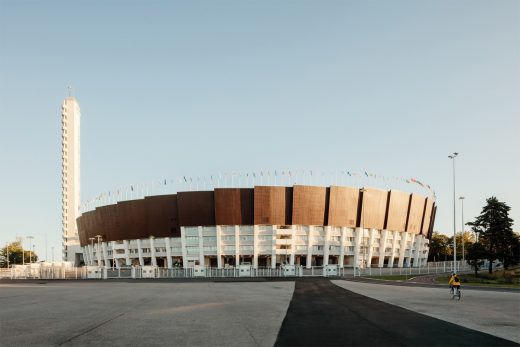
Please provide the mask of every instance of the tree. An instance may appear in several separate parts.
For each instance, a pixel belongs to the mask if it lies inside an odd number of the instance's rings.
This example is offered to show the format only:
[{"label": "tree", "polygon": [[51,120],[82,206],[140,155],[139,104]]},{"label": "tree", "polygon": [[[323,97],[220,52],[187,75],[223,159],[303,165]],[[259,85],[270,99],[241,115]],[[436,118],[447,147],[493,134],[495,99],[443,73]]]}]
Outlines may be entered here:
[{"label": "tree", "polygon": [[503,202],[498,201],[497,197],[491,197],[486,200],[487,204],[483,208],[481,213],[474,221],[466,224],[471,226],[473,231],[479,234],[479,241],[486,250],[486,259],[489,260],[489,273],[492,273],[492,263],[496,260],[502,260],[505,266],[509,266],[518,262],[518,258],[514,259],[512,255],[515,243],[518,243],[518,238],[515,238],[512,228],[513,221],[508,214],[510,207]]},{"label": "tree", "polygon": [[467,263],[474,268],[475,272],[475,277],[479,276],[478,275],[478,271],[480,268],[484,263],[483,259],[486,259],[487,254],[486,249],[481,243],[477,242],[477,243],[470,244],[467,250]]},{"label": "tree", "polygon": [[437,232],[433,232],[430,240],[428,261],[438,261],[447,260],[447,256],[450,252],[449,244],[449,240],[448,236],[441,234]]},{"label": "tree", "polygon": [[[0,267],[6,268],[8,264],[11,265],[27,263],[27,264],[31,261],[36,262],[38,258],[36,254],[32,251],[24,250],[20,241],[16,241],[11,243],[4,247],[0,249]],[[6,258],[8,254],[8,259]]]}]

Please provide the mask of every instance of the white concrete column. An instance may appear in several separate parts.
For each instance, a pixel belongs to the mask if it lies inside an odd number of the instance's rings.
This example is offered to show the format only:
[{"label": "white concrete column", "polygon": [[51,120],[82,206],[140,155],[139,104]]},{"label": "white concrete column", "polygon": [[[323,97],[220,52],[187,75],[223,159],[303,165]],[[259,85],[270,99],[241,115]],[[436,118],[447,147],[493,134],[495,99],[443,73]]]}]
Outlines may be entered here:
[{"label": "white concrete column", "polygon": [[90,263],[88,251],[88,245],[87,245],[83,247],[82,248],[83,256],[85,265],[89,265]]},{"label": "white concrete column", "polygon": [[166,249],[167,259],[167,266],[168,268],[172,268],[173,267],[171,251],[171,247],[170,238],[165,236],[164,241]]},{"label": "white concrete column", "polygon": [[314,232],[314,227],[312,226],[308,226],[307,239],[308,237],[307,253],[306,264],[306,268],[311,268],[312,266],[312,260],[314,241],[313,242]]},{"label": "white concrete column", "polygon": [[398,231],[394,231],[393,233],[392,248],[391,255],[389,261],[388,267],[393,267],[395,259],[395,255],[397,246],[397,239],[400,234]]},{"label": "white concrete column", "polygon": [[[128,266],[132,265],[132,261],[130,259],[130,249],[128,240],[124,240],[123,243],[125,246],[125,265]],[[114,245],[115,243],[112,246],[112,255],[113,253]],[[116,263],[119,268],[119,262],[116,262]]]},{"label": "white concrete column", "polygon": [[401,234],[401,238],[400,249],[399,254],[398,267],[401,268],[403,267],[404,257],[406,248],[406,244],[409,236],[409,233],[407,232],[402,232]]},{"label": "white concrete column", "polygon": [[340,268],[344,267],[345,248],[346,231],[346,227],[341,227],[340,246],[339,265]]},{"label": "white concrete column", "polygon": [[205,265],[204,252],[203,233],[203,227],[198,225],[199,248],[199,265]]},{"label": "white concrete column", "polygon": [[380,239],[379,248],[379,260],[378,265],[380,268],[384,266],[384,260],[386,252],[385,253],[388,236],[388,230],[382,230]]},{"label": "white concrete column", "polygon": [[409,268],[411,264],[412,255],[412,251],[414,248],[415,236],[417,235],[413,234],[411,234],[409,235],[410,241],[410,247],[408,251],[408,256],[405,256],[405,263]]},{"label": "white concrete column", "polygon": [[[102,252],[103,256],[104,266],[109,266],[107,245],[109,243],[105,242],[102,242],[101,244]],[[114,250],[113,251],[114,253]]]},{"label": "white concrete column", "polygon": [[276,252],[277,246],[276,242],[277,238],[277,229],[275,225],[273,225],[271,230],[272,244],[271,266],[272,269],[276,268],[276,259],[277,257]]},{"label": "white concrete column", "polygon": [[156,259],[155,242],[154,238],[152,237],[150,237],[149,240],[150,244],[151,258],[151,264],[154,266],[158,265],[157,264]]},{"label": "white concrete column", "polygon": [[254,246],[253,255],[253,266],[256,270],[258,267],[258,263],[259,245],[258,238],[259,226],[254,224],[253,229],[254,234],[253,239],[253,248]]},{"label": "white concrete column", "polygon": [[235,260],[236,265],[234,266],[238,267],[240,264],[240,230],[238,225],[235,225],[235,254],[236,262]]},{"label": "white concrete column", "polygon": [[100,266],[101,266],[102,258],[102,248],[98,242],[95,246],[96,250],[97,265]]},{"label": "white concrete column", "polygon": [[220,225],[216,225],[216,233],[217,261],[217,266],[219,269],[222,268],[222,263],[221,236],[222,232],[221,231],[221,227]]},{"label": "white concrete column", "polygon": [[374,236],[374,235],[376,231],[375,229],[370,229],[369,234],[369,243],[367,263],[367,267],[371,267],[371,262],[373,255]]},{"label": "white concrete column", "polygon": [[360,254],[361,250],[361,245],[363,234],[364,232],[362,228],[357,228],[355,229],[354,248],[354,267],[361,267],[362,254]]},{"label": "white concrete column", "polygon": [[182,254],[183,264],[183,268],[188,268],[187,255],[186,245],[186,241],[185,228],[183,227],[181,227],[181,240]]},{"label": "white concrete column", "polygon": [[330,249],[330,226],[325,226],[324,229],[324,245],[323,260],[323,264],[324,266],[328,265],[329,259]]},{"label": "white concrete column", "polygon": [[294,226],[291,226],[292,235],[291,236],[291,248],[290,261],[290,265],[294,265],[295,261],[296,240],[296,230]]},{"label": "white concrete column", "polygon": [[[115,241],[111,241],[112,255],[112,260],[115,265],[116,268],[119,268],[120,266],[118,259],[117,257],[116,259],[116,243]],[[126,253],[126,248],[125,251]]]},{"label": "white concrete column", "polygon": [[420,258],[422,247],[421,248],[422,244],[423,236],[421,235],[416,235],[414,245],[415,254],[414,261],[414,267],[419,267],[420,262]]},{"label": "white concrete column", "polygon": [[137,239],[138,255],[139,260],[139,264],[140,266],[144,266],[144,261],[142,247],[142,243],[141,239]]}]

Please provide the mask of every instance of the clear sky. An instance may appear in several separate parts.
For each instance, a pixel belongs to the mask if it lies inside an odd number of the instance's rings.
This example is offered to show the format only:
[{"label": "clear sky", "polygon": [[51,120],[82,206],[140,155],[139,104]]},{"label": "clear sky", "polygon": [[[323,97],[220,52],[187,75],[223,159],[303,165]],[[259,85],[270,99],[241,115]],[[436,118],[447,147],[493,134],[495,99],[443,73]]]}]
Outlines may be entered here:
[{"label": "clear sky", "polygon": [[[132,1],[0,1],[0,244],[28,235],[35,236],[36,250],[45,259],[45,238],[50,260],[50,247],[54,245],[56,260],[61,247],[60,106],[70,84],[81,106],[81,200],[90,199],[101,192],[127,185],[184,176],[193,177],[229,172],[253,172],[298,169],[332,172],[340,171],[369,172],[392,177],[414,177],[431,185],[437,192],[438,211],[435,229],[446,234],[453,233],[452,176],[449,154],[457,150],[457,196],[466,196],[464,213],[467,221],[478,215],[487,197],[494,196],[510,205],[516,231],[520,222],[519,156],[520,134],[520,2],[516,0],[484,1]],[[388,183],[370,179],[360,184],[378,187]],[[457,226],[460,231],[460,206],[457,200]]]}]

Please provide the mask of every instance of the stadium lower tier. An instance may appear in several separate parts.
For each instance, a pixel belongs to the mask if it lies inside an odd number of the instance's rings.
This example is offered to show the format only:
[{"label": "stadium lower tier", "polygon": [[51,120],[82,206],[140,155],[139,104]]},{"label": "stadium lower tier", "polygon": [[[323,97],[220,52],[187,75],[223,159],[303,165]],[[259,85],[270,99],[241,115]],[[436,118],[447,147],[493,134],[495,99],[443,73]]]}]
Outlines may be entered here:
[{"label": "stadium lower tier", "polygon": [[167,268],[181,267],[186,268],[201,265],[220,268],[235,267],[244,264],[250,264],[255,268],[269,267],[274,268],[282,264],[299,265],[310,267],[337,264],[341,267],[418,267],[426,263],[429,249],[429,240],[423,235],[401,231],[325,226],[285,225],[246,225],[218,226],[193,226],[180,228],[180,237],[151,237],[144,239],[133,239],[114,241],[99,241],[92,239],[90,244],[83,246],[84,257],[86,264],[121,268],[133,265],[154,265]]}]

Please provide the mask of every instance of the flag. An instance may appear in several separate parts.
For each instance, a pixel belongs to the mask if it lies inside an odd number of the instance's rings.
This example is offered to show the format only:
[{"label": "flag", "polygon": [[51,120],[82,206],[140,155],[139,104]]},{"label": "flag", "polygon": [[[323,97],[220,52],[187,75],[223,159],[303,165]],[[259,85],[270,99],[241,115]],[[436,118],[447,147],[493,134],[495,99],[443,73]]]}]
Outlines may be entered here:
[{"label": "flag", "polygon": [[131,191],[135,190],[134,189],[132,185],[131,186]]},{"label": "flag", "polygon": [[365,173],[366,177],[368,177],[369,176],[366,170]]},{"label": "flag", "polygon": [[351,171],[347,171],[347,174],[350,176],[352,176],[350,172]]},{"label": "flag", "polygon": [[187,181],[186,176],[183,176],[185,182],[187,183]]},{"label": "flag", "polygon": [[164,179],[164,185],[167,185],[167,181],[168,180]]}]

